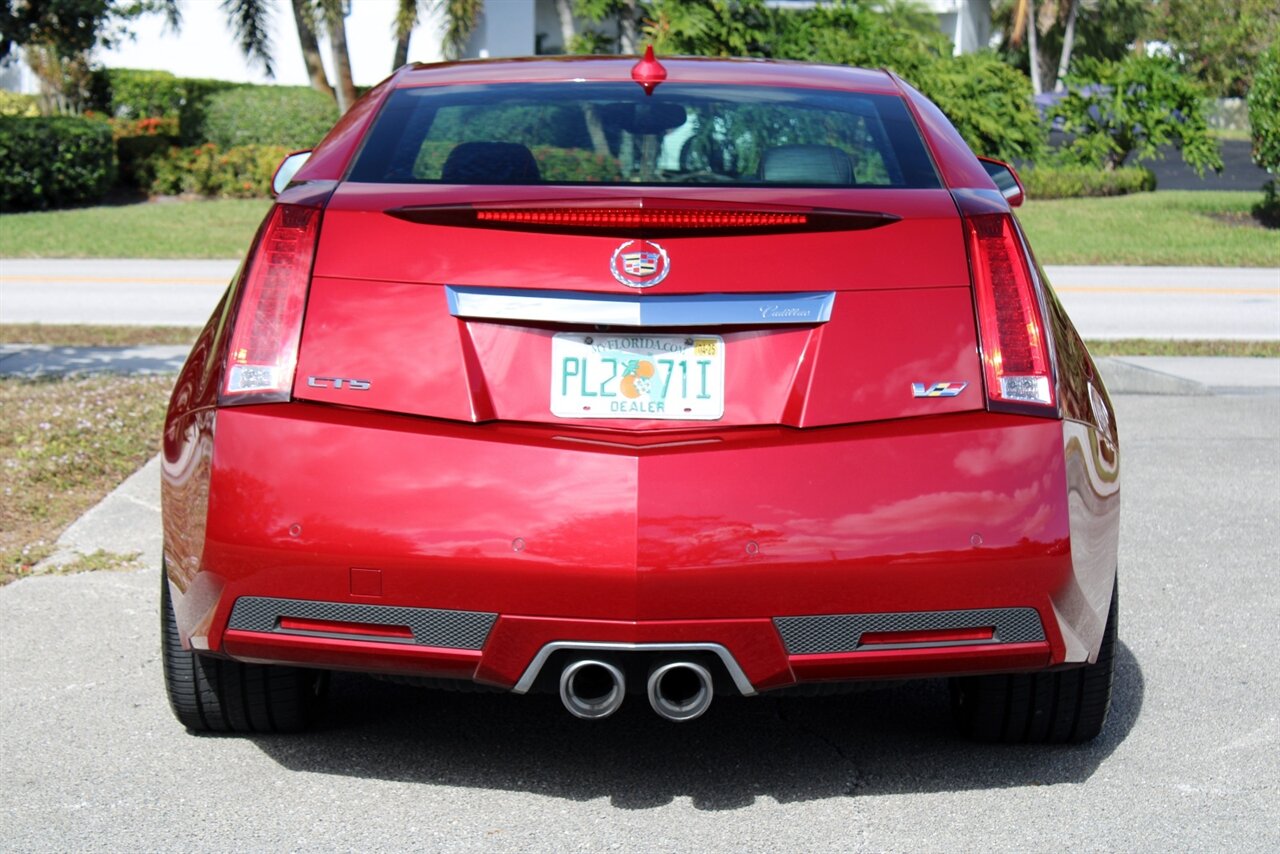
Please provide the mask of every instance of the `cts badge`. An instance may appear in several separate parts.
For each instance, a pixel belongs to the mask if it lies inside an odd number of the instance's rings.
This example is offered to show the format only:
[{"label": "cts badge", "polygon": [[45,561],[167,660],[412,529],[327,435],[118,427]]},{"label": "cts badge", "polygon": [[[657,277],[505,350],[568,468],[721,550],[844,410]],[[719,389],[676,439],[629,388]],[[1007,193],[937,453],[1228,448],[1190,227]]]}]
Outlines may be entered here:
[{"label": "cts badge", "polygon": [[314,388],[322,388],[345,389],[357,391],[370,390],[372,381],[348,378],[309,376],[307,386]]},{"label": "cts badge", "polygon": [[922,383],[912,383],[912,389],[913,397],[918,398],[954,397],[960,394],[967,386],[967,382],[940,382],[929,385]]},{"label": "cts badge", "polygon": [[666,251],[656,243],[644,240],[632,240],[624,243],[615,250],[610,261],[610,270],[615,279],[626,286],[634,288],[647,288],[656,285],[665,279],[670,269],[670,261]]}]

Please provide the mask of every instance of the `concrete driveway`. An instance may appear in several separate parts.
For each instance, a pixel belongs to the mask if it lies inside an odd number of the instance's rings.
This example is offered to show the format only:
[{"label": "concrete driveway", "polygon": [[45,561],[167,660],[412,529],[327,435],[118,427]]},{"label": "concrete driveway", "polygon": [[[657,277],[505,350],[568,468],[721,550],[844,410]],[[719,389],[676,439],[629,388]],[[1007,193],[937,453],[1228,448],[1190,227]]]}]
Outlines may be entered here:
[{"label": "concrete driveway", "polygon": [[[633,698],[616,717],[592,725],[569,717],[555,698],[429,692],[351,676],[335,679],[333,703],[317,732],[299,737],[191,737],[172,719],[163,699],[158,652],[158,571],[35,577],[0,588],[0,847],[20,851],[537,850],[625,851],[1278,850],[1280,827],[1274,820],[1280,781],[1280,691],[1276,521],[1280,516],[1280,395],[1118,398],[1124,453],[1120,647],[1113,716],[1101,739],[1082,748],[983,747],[956,740],[950,732],[943,683],[916,683],[858,696],[823,699],[719,699],[705,718],[688,725],[666,725]],[[117,527],[139,545],[154,532],[126,524]]]}]

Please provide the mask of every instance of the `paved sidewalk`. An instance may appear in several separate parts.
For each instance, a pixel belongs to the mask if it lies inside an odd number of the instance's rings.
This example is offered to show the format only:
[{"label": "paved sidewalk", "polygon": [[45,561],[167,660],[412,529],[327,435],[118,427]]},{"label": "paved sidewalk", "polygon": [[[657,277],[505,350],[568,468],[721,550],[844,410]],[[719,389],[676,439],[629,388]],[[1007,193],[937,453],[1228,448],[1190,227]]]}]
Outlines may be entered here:
[{"label": "paved sidewalk", "polygon": [[91,348],[44,345],[0,344],[0,376],[18,376],[29,377],[100,373],[144,374],[175,373],[181,368],[191,348],[186,345],[157,345],[126,347],[95,347]]}]

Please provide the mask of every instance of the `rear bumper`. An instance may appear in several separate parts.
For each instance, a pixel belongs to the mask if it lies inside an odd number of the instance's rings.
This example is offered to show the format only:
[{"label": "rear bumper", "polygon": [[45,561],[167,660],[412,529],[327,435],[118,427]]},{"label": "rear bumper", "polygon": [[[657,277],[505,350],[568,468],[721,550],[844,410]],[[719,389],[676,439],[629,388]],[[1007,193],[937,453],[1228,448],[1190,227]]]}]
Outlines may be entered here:
[{"label": "rear bumper", "polygon": [[[198,554],[167,553],[181,635],[193,647],[245,660],[466,679],[516,689],[549,644],[613,645],[620,653],[653,645],[708,645],[724,650],[755,692],[807,681],[1027,670],[1081,662],[1096,654],[1113,576],[1118,490],[1097,481],[1096,467],[1069,459],[1087,445],[1057,421],[981,413],[817,430],[761,429],[639,436],[501,425],[461,425],[297,403],[218,411],[206,525]],[[166,521],[191,517],[170,505],[182,498],[166,478]],[[243,619],[245,603],[303,602],[259,608],[256,621]],[[1015,611],[1024,616],[1016,632],[1003,619]],[[472,624],[464,639],[444,629]],[[793,618],[814,618],[798,634]]]}]

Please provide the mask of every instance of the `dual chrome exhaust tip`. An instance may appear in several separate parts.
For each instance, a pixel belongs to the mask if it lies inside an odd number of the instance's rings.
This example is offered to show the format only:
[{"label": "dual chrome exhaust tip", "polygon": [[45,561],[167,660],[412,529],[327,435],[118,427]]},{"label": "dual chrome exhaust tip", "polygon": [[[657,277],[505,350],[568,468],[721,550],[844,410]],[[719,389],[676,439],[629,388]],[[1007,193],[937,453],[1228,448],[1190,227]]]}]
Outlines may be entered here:
[{"label": "dual chrome exhaust tip", "polygon": [[[675,661],[655,666],[650,672],[647,681],[647,693],[651,707],[661,717],[676,722],[693,720],[707,711],[715,694],[711,674],[705,667],[692,662]],[[560,677],[560,696],[563,704],[570,713],[582,719],[602,719],[618,711],[626,695],[626,679],[621,669],[610,663],[594,659],[579,659],[566,666]]]}]

